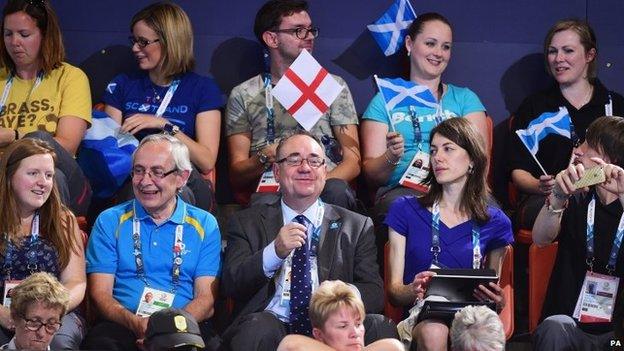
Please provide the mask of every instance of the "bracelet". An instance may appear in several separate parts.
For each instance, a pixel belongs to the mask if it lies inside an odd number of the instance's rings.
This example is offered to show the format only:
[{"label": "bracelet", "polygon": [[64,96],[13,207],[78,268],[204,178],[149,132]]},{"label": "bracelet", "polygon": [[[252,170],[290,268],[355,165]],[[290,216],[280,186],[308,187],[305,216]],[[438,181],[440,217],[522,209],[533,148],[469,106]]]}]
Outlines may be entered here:
[{"label": "bracelet", "polygon": [[555,190],[557,188],[553,188],[552,194],[558,199],[563,200],[567,200],[569,197],[570,196],[564,193],[561,193]]},{"label": "bracelet", "polygon": [[547,196],[545,200],[545,204],[549,213],[558,214],[558,215],[562,214],[567,207],[568,203],[567,197],[562,208],[558,209],[555,209],[552,205],[550,201],[550,197]]},{"label": "bracelet", "polygon": [[400,162],[400,158],[396,161],[391,161],[388,155],[387,150],[384,153],[385,159],[387,164],[394,166],[398,165]]}]

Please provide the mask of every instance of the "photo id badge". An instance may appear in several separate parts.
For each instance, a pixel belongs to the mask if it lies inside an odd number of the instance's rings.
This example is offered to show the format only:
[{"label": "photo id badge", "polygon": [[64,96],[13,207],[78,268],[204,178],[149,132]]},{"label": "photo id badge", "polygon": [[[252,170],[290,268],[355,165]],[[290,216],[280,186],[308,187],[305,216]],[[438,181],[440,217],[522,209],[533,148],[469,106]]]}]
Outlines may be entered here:
[{"label": "photo id badge", "polygon": [[4,282],[3,299],[2,305],[3,303],[4,307],[10,307],[12,296],[12,290],[22,281],[18,280],[8,280]]},{"label": "photo id badge", "polygon": [[281,277],[281,281],[282,291],[280,298],[280,306],[285,307],[289,305],[290,301],[291,279],[292,261],[292,257],[294,250],[292,251],[286,259],[283,265]]},{"label": "photo id badge", "polygon": [[275,178],[272,169],[269,169],[262,174],[261,178],[257,187],[256,192],[269,192],[271,193],[278,192],[280,187]]},{"label": "photo id badge", "polygon": [[582,289],[580,293],[579,321],[583,323],[607,323],[611,321],[613,315],[613,311],[619,283],[619,278],[607,275],[599,274],[587,271]]},{"label": "photo id badge", "polygon": [[156,289],[145,287],[141,296],[137,310],[136,315],[143,317],[148,317],[152,314],[163,309],[171,307],[175,296],[174,294]]},{"label": "photo id badge", "polygon": [[426,178],[430,171],[429,166],[429,154],[422,151],[418,151],[413,158],[404,174],[402,176],[399,182],[402,186],[416,190],[422,193],[426,193],[428,190],[428,186],[420,183]]}]

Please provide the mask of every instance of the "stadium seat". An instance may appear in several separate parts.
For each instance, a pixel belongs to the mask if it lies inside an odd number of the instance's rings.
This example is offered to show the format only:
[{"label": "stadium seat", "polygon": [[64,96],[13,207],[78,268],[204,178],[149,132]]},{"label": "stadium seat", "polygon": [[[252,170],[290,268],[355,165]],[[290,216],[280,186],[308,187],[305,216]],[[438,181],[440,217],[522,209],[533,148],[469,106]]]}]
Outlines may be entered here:
[{"label": "stadium seat", "polygon": [[541,316],[543,304],[557,253],[559,243],[555,242],[541,248],[535,244],[531,244],[529,251],[529,284],[528,288],[529,296],[529,333],[533,332],[537,326]]}]

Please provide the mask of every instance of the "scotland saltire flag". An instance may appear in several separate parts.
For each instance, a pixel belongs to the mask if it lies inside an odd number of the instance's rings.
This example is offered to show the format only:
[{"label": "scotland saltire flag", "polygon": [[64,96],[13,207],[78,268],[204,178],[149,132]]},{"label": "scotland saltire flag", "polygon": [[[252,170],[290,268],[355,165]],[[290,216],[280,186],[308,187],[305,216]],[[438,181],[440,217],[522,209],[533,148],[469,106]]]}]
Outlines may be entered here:
[{"label": "scotland saltire flag", "polygon": [[436,99],[431,92],[426,86],[416,84],[410,81],[406,81],[400,78],[379,78],[375,77],[378,87],[386,103],[387,110],[390,111],[396,107],[411,106],[437,108],[438,104]]},{"label": "scotland saltire flag", "polygon": [[527,129],[520,129],[515,132],[531,154],[536,155],[539,149],[539,142],[550,134],[557,134],[571,139],[571,134],[570,130],[571,120],[568,111],[566,107],[560,107],[559,112],[545,112],[529,123]]},{"label": "scotland saltire flag", "polygon": [[94,110],[92,114],[92,126],[86,131],[77,160],[85,175],[89,180],[93,191],[93,195],[100,198],[106,198],[112,196],[121,186],[129,176],[132,165],[132,154],[138,146],[138,141],[133,135],[119,133],[120,125],[105,113],[100,111]]},{"label": "scotland saltire flag", "polygon": [[403,43],[406,31],[412,21],[416,19],[416,15],[411,5],[408,0],[395,0],[388,10],[375,22],[367,26],[376,41],[386,56],[392,55],[399,51]]}]

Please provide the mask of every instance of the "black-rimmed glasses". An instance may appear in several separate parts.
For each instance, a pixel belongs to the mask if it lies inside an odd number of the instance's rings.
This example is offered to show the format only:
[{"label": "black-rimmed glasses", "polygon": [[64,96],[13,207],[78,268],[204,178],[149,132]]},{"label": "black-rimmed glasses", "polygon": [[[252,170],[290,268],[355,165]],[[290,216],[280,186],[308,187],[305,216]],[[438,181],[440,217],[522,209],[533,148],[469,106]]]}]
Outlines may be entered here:
[{"label": "black-rimmed glasses", "polygon": [[144,38],[138,37],[140,38],[136,38],[133,36],[129,36],[128,39],[132,47],[136,44],[142,49],[149,45],[160,41],[160,39],[149,40]]},{"label": "black-rimmed glasses", "polygon": [[21,316],[25,323],[25,328],[30,331],[37,332],[41,329],[42,326],[45,326],[45,331],[51,335],[55,333],[59,330],[62,325],[62,322],[51,322],[45,323],[39,320],[35,319],[29,319],[24,317],[26,316]]},{"label": "black-rimmed glasses", "polygon": [[319,33],[319,28],[315,27],[308,28],[298,27],[300,28],[282,29],[276,29],[272,30],[273,32],[280,33],[287,33],[294,34],[298,39],[305,40],[308,36],[308,34],[311,34],[313,39],[314,38],[318,37]]},{"label": "black-rimmed glasses", "polygon": [[325,158],[318,156],[311,156],[307,158],[303,158],[302,156],[298,155],[290,155],[286,157],[276,161],[278,164],[285,163],[289,166],[294,167],[302,165],[303,161],[307,161],[308,165],[313,168],[318,168],[324,164],[325,164]]},{"label": "black-rimmed glasses", "polygon": [[131,177],[138,179],[142,179],[147,173],[152,179],[156,179],[160,180],[164,178],[173,173],[178,171],[177,167],[169,171],[165,171],[159,168],[154,168],[150,170],[147,170],[143,168],[137,167],[131,170]]}]

